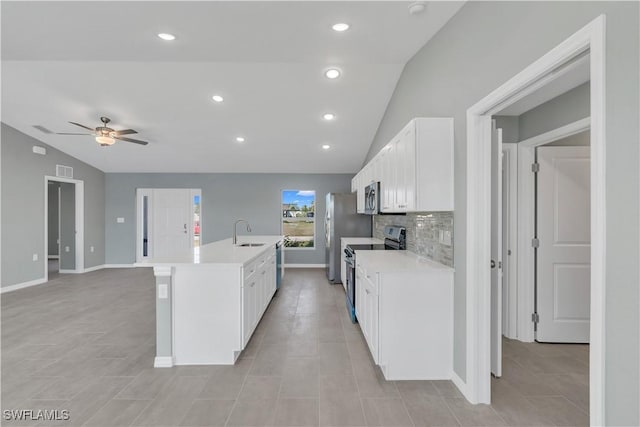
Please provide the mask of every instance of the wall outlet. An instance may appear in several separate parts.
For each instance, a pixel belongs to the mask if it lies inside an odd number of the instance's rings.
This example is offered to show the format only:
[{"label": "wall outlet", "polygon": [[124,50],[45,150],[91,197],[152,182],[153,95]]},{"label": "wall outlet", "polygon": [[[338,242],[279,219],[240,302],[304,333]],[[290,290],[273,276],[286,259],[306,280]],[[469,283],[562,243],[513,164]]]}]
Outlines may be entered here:
[{"label": "wall outlet", "polygon": [[117,223],[124,223],[125,221],[124,217],[117,217]]},{"label": "wall outlet", "polygon": [[452,240],[451,231],[447,230],[439,230],[439,242],[442,244],[447,246],[451,246],[452,242]]},{"label": "wall outlet", "polygon": [[34,261],[38,261],[38,254],[36,253],[34,254],[33,255],[32,260]]},{"label": "wall outlet", "polygon": [[94,251],[94,246],[90,246],[90,252],[93,253]]},{"label": "wall outlet", "polygon": [[65,246],[65,252],[70,252],[70,247],[69,246]]},{"label": "wall outlet", "polygon": [[166,284],[160,284],[158,287],[158,298],[161,299],[167,299],[168,297],[168,285]]}]

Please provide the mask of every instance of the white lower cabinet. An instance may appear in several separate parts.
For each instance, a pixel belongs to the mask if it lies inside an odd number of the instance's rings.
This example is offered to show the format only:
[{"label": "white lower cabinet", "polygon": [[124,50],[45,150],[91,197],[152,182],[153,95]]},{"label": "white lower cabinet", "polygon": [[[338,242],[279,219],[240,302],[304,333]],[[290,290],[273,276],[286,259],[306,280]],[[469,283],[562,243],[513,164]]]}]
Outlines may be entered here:
[{"label": "white lower cabinet", "polygon": [[423,270],[413,272],[401,271],[385,271],[359,260],[364,256],[358,256],[356,271],[356,313],[358,321],[374,361],[380,367],[386,380],[428,380],[451,379],[453,357],[452,346],[453,324],[452,312],[453,306],[453,271],[445,269]]},{"label": "white lower cabinet", "polygon": [[246,346],[259,322],[276,290],[276,255],[274,250],[260,256],[243,267],[244,278],[242,292],[242,338],[243,343],[242,348]]}]

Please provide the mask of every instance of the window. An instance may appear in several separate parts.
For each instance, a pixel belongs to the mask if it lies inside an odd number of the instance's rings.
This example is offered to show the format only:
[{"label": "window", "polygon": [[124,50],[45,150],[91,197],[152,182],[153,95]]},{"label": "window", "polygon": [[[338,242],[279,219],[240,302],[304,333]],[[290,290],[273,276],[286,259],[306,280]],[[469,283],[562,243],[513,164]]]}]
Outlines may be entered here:
[{"label": "window", "polygon": [[294,248],[315,248],[315,191],[301,190],[282,190],[282,232],[284,236],[285,247]]}]

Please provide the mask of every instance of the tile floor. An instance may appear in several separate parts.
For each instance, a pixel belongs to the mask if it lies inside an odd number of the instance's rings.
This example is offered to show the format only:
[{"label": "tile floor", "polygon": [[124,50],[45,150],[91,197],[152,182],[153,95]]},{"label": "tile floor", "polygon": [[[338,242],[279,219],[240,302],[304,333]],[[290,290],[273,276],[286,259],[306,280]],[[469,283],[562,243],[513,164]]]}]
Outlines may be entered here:
[{"label": "tile floor", "polygon": [[65,275],[47,284],[2,295],[2,409],[65,409],[71,412],[69,422],[3,422],[3,425],[118,426],[443,426],[588,425],[588,346],[527,344],[504,340],[504,378],[493,380],[494,404],[471,406],[449,381],[386,382],[373,364],[358,326],[351,324],[344,307],[343,287],[327,284],[323,270],[288,270],[282,285],[238,363],[233,366],[203,366],[154,369],[154,280],[150,269],[101,270],[83,275]]}]

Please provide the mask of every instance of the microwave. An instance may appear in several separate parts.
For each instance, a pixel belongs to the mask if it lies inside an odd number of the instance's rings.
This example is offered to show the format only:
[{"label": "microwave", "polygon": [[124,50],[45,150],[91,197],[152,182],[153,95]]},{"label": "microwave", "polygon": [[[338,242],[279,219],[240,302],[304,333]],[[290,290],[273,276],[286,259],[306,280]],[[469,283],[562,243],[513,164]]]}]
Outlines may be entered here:
[{"label": "microwave", "polygon": [[364,214],[374,215],[379,213],[379,192],[380,182],[373,182],[365,187],[364,192]]}]

